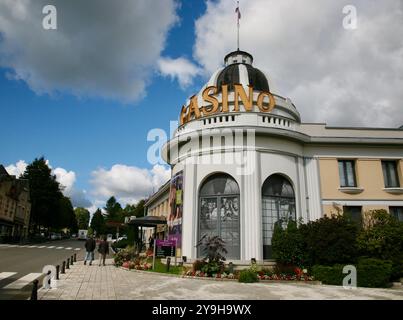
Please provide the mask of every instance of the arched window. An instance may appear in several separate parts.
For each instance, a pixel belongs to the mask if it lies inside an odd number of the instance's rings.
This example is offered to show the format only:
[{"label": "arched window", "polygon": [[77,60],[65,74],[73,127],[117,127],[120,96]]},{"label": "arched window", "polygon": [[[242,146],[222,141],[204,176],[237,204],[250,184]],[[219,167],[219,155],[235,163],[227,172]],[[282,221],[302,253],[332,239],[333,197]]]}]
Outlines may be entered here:
[{"label": "arched window", "polygon": [[[239,190],[238,184],[230,175],[219,173],[211,176],[204,182],[200,189],[199,202],[199,228],[198,239],[201,239],[204,235],[213,236],[217,235],[225,241],[225,246],[228,251],[227,258],[236,259],[240,259],[240,213]],[[201,256],[200,249],[197,254]]]},{"label": "arched window", "polygon": [[273,234],[274,224],[278,221],[288,221],[289,219],[296,220],[295,199],[294,189],[288,179],[279,174],[275,174],[267,178],[262,187],[262,211],[263,257],[264,259],[268,259],[272,258],[272,250],[271,241]]}]

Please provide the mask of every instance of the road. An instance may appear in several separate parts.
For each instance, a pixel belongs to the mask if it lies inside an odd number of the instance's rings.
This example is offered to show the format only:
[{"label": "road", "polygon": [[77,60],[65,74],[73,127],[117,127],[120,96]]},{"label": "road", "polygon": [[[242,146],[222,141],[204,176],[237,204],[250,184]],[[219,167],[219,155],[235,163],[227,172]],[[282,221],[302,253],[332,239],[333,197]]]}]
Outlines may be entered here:
[{"label": "road", "polygon": [[16,281],[24,277],[27,278],[36,273],[42,273],[43,266],[50,265],[60,265],[61,267],[62,262],[76,253],[77,255],[77,260],[83,260],[85,252],[84,247],[84,241],[80,241],[75,239],[73,240],[59,240],[33,245],[24,245],[26,246],[0,244],[0,295],[3,288]]}]

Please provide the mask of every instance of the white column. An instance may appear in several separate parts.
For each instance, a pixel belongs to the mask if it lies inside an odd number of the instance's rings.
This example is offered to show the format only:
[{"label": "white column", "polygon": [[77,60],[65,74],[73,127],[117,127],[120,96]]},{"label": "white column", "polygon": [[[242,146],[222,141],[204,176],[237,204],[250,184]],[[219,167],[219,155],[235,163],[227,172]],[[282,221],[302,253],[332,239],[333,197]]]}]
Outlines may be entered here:
[{"label": "white column", "polygon": [[243,203],[242,208],[241,231],[243,235],[241,233],[241,260],[249,260],[254,257],[258,260],[262,260],[262,246],[261,213],[261,198],[260,194],[261,192],[259,184],[260,180],[260,166],[258,154],[256,151],[244,151],[244,155],[249,164],[253,164],[252,170],[248,170],[242,177],[241,199]]},{"label": "white column", "polygon": [[197,242],[197,187],[196,164],[186,164],[184,168],[184,188],[183,207],[182,230],[182,255],[186,256],[190,259],[196,258],[196,251],[194,247]]}]

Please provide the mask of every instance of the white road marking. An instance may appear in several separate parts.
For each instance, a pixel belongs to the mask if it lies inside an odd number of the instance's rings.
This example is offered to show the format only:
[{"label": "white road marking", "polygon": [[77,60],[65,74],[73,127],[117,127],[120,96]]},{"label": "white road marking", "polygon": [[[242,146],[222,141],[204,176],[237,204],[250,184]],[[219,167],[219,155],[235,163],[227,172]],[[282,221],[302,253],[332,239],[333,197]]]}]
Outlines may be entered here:
[{"label": "white road marking", "polygon": [[48,246],[47,248],[51,249],[56,247],[54,246]]},{"label": "white road marking", "polygon": [[76,248],[73,250],[77,251],[81,250],[81,248]]},{"label": "white road marking", "polygon": [[36,245],[32,246],[29,246],[29,248],[37,248],[39,246],[34,246]]},{"label": "white road marking", "polygon": [[0,275],[0,280],[2,280],[12,276],[18,273],[14,272],[1,272]]},{"label": "white road marking", "polygon": [[4,287],[4,289],[21,289],[43,275],[42,273],[30,273],[23,277],[22,277],[15,281]]},{"label": "white road marking", "polygon": [[71,247],[68,247],[64,249],[69,250],[74,249]]},{"label": "white road marking", "polygon": [[37,248],[45,248],[45,246],[40,246]]},{"label": "white road marking", "polygon": [[55,249],[63,249],[65,247],[58,247]]}]

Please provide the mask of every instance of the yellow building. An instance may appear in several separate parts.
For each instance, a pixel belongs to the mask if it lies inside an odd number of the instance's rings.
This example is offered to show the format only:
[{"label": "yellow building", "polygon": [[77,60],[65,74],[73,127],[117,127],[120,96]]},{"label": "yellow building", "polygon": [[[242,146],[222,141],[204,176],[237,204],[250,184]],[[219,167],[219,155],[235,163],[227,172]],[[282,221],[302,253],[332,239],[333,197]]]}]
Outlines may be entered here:
[{"label": "yellow building", "polygon": [[27,237],[30,217],[31,203],[30,205],[29,186],[28,181],[17,178],[8,174],[4,167],[0,164],[0,241],[20,241]]},{"label": "yellow building", "polygon": [[[169,191],[170,185],[169,181],[163,185],[159,190],[150,197],[148,199],[145,204],[146,210],[146,216],[156,216],[163,217],[167,218],[169,213]],[[155,231],[155,235],[157,239],[164,239],[166,236],[166,225],[158,225]],[[150,237],[154,237],[154,228],[145,228],[144,235],[145,242],[148,244]]]}]

